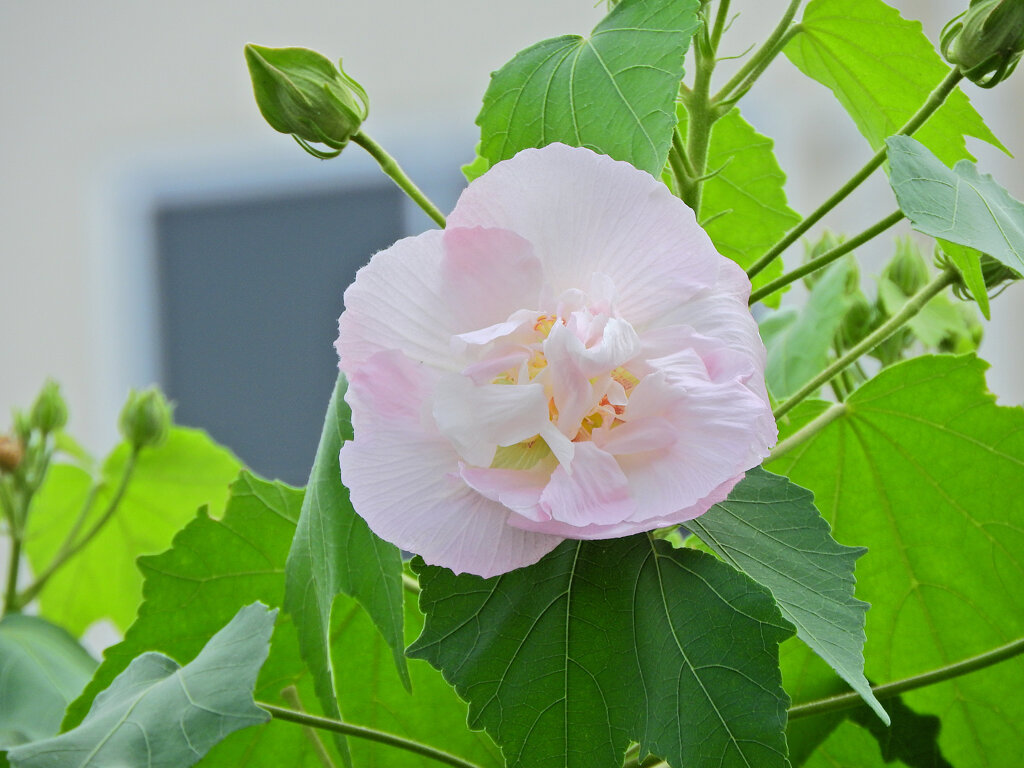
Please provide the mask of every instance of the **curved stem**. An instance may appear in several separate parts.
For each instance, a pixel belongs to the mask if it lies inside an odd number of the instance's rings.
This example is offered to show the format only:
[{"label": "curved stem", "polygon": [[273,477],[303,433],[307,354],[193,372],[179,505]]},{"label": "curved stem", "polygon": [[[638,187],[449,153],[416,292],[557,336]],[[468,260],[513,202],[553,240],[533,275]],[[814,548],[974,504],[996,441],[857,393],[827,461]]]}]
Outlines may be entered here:
[{"label": "curved stem", "polygon": [[136,465],[139,449],[133,448],[127,458],[120,482],[102,515],[80,540],[73,543],[68,539],[47,567],[17,598],[17,605],[20,607],[25,605],[37,595],[53,575],[88,544],[105,526],[114,516],[128,486]]},{"label": "curved stem", "polygon": [[822,255],[805,263],[799,267],[754,291],[750,296],[749,303],[753,304],[808,274],[824,267],[885,231],[903,219],[906,215],[901,211],[896,211],[863,232]]},{"label": "curved stem", "polygon": [[314,728],[332,731],[353,737],[366,739],[411,752],[457,768],[479,768],[479,766],[427,745],[392,734],[327,718],[312,715],[279,707],[257,700],[256,705],[267,711],[275,718]]},{"label": "curved stem", "polygon": [[845,403],[836,403],[796,432],[777,444],[766,459],[765,464],[777,460],[796,447],[812,437],[845,413],[847,409]]},{"label": "curved stem", "polygon": [[[884,144],[873,157],[847,182],[805,219],[796,226],[761,258],[747,270],[748,277],[753,277],[764,269],[815,224],[844,199],[876,170],[884,162],[888,149]],[[926,102],[895,135],[911,135],[922,126],[956,88],[963,76],[959,70],[952,70],[932,93]]]},{"label": "curved stem", "polygon": [[[782,18],[771,34],[765,41],[758,50],[734,76],[722,87],[712,100],[716,104],[729,99],[734,90],[741,84],[747,85],[742,94],[764,70],[785,46],[791,35],[790,25],[798,10],[803,0],[792,0]],[[746,83],[749,77],[750,83]]]},{"label": "curved stem", "polygon": [[[882,685],[872,687],[872,691],[877,699],[889,698],[908,691],[952,679],[993,665],[1024,653],[1024,637],[986,652],[931,671]],[[848,693],[793,706],[789,710],[789,720],[856,707],[864,702],[861,696],[854,692]]]},{"label": "curved stem", "polygon": [[363,147],[378,163],[383,171],[434,221],[443,228],[446,223],[446,219],[440,211],[405,173],[392,156],[387,153],[383,148],[369,137],[363,130],[352,137],[351,141]]},{"label": "curved stem", "polygon": [[909,299],[900,310],[882,325],[801,388],[772,412],[777,420],[855,361],[900,329],[908,320],[916,315],[929,300],[959,279],[956,269],[951,268],[942,272],[930,283]]}]

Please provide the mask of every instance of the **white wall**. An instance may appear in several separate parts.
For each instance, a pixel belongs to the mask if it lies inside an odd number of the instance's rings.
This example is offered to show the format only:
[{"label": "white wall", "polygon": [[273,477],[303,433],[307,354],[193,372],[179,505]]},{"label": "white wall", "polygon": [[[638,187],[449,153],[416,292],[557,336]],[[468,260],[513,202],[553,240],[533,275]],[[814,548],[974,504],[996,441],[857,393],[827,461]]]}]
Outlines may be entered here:
[{"label": "white wall", "polygon": [[[96,298],[120,295],[109,287],[127,273],[112,255],[118,235],[109,228],[118,221],[134,168],[179,166],[183,175],[209,165],[304,168],[308,174],[327,173],[263,123],[253,103],[241,49],[249,40],[270,46],[303,45],[345,60],[346,69],[366,86],[373,102],[368,130],[407,149],[444,131],[466,136],[468,160],[473,121],[489,75],[517,50],[542,38],[569,32],[586,32],[604,11],[591,0],[450,0],[430,4],[408,0],[301,0],[297,2],[190,0],[167,3],[137,1],[0,0],[0,393],[0,410],[29,403],[45,375],[62,381],[72,409],[74,431],[94,447],[111,439],[110,409],[124,396],[123,380],[109,370],[125,362],[117,327],[111,330],[111,318],[122,316]],[[780,108],[766,100],[767,87],[746,105],[747,114],[763,131],[778,138],[780,161],[790,170],[793,205],[804,213],[867,158],[866,146],[819,86],[799,83],[787,61],[774,64],[768,78],[798,100],[797,108]],[[991,380],[998,392],[1017,402],[1024,400],[1024,375],[1008,339],[1024,330],[1020,290],[997,301],[987,354],[997,361]],[[1008,86],[976,96],[976,104],[1009,146],[1024,147],[1019,111],[1024,73]],[[734,9],[744,12],[728,45],[741,52],[744,37],[767,28],[785,5],[785,0],[734,0]],[[899,0],[907,15],[928,15],[926,27],[932,37],[966,0]],[[982,160],[1002,182],[1024,198],[1021,168],[985,151]],[[831,225],[870,223],[874,196],[869,192],[837,214]]]}]

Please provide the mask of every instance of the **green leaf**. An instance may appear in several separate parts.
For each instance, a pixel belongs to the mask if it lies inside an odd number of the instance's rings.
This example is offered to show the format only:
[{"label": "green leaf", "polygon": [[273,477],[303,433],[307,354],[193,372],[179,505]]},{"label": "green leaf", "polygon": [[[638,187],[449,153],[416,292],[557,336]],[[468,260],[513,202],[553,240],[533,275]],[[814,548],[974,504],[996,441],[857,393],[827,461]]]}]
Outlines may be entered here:
[{"label": "green leaf", "polygon": [[[746,269],[761,257],[802,218],[788,206],[784,185],[786,178],[773,153],[774,140],[758,133],[741,115],[736,107],[713,125],[710,137],[707,166],[709,173],[715,174],[704,183],[700,211],[701,220],[718,251]],[[782,259],[778,259],[753,279],[755,289],[780,276],[783,271]],[[679,103],[677,110],[680,128],[686,134],[687,115],[683,105]],[[782,293],[776,293],[766,303],[770,306],[777,306]]]},{"label": "green leaf", "polygon": [[215,635],[192,662],[183,667],[165,655],[153,652],[142,654],[98,697],[80,726],[57,737],[17,747],[7,753],[14,768],[64,768],[72,764],[80,768],[145,765],[154,768],[183,768],[194,765],[211,747],[233,731],[268,721],[269,715],[253,703],[252,692],[260,666],[266,658],[276,611],[269,611],[261,604],[244,607],[227,626]]},{"label": "green leaf", "polygon": [[551,765],[619,768],[630,740],[640,741],[642,749],[689,768],[755,765],[764,768],[786,765],[783,731],[788,701],[780,686],[777,645],[792,633],[767,591],[712,556],[640,535],[609,541],[566,541],[536,565],[486,580],[413,561],[423,587],[420,604],[427,616],[424,632],[408,652],[433,664],[470,704],[470,728],[485,728],[503,749],[509,767]]},{"label": "green leaf", "polygon": [[[903,19],[898,11],[881,0],[812,0],[805,10],[799,32],[785,48],[786,55],[805,74],[831,89],[874,150],[881,148],[886,138],[895,134],[924,103],[949,70],[923,32],[920,22]],[[972,157],[966,148],[964,136],[972,136],[1004,149],[976,112],[963,92],[956,90],[915,135],[946,162]]]},{"label": "green leaf", "polygon": [[0,748],[46,738],[57,733],[66,707],[81,691],[93,674],[96,662],[66,631],[40,618],[10,612],[0,620]]},{"label": "green leaf", "polygon": [[989,175],[979,174],[975,165],[961,160],[951,170],[921,143],[905,136],[893,136],[887,140],[891,169],[890,182],[901,208],[915,229],[925,234],[984,252],[1018,272],[1024,271],[1024,204],[1016,200]]},{"label": "green leaf", "polygon": [[[1024,458],[1024,409],[998,407],[984,386],[985,363],[972,356],[919,357],[887,368],[847,398],[837,419],[768,467],[812,491],[837,540],[867,545],[870,553],[857,564],[858,594],[873,605],[867,616],[866,673],[880,684],[939,668],[1024,636],[1024,596],[1017,587],[1024,575]],[[943,717],[940,747],[953,765],[1003,766],[1014,764],[1024,751],[1024,734],[1018,725],[1024,720],[1024,665],[1012,662],[904,694],[904,699],[915,711]],[[794,409],[785,430],[792,433],[821,409],[814,403]]]},{"label": "green leaf", "polygon": [[[353,599],[342,596],[335,605],[332,650],[340,706],[344,720],[348,722],[400,735],[458,756],[484,768],[504,768],[504,762],[496,745],[484,732],[466,728],[467,708],[440,674],[423,660],[411,659],[408,665],[414,693],[411,697],[394,673],[390,650],[366,613]],[[382,746],[366,740],[349,738],[353,764],[361,768],[437,768],[439,763],[413,753]],[[421,631],[424,619],[417,607],[417,596],[405,592],[406,635],[411,642]]]},{"label": "green leaf", "polygon": [[807,768],[905,768],[905,764],[900,762],[887,764],[883,759],[878,745],[869,733],[849,721],[843,721],[803,765]]},{"label": "green leaf", "polygon": [[[588,148],[626,162],[657,176],[665,165],[676,120],[674,108],[690,38],[699,26],[697,19],[698,0],[623,0],[595,27],[588,39],[573,34],[545,40],[518,53],[512,60],[492,75],[477,122],[481,129],[480,155],[492,164],[514,156],[518,151],[557,142]],[[481,171],[479,161],[471,165],[475,172]]]},{"label": "green leaf", "polygon": [[409,687],[409,675],[404,655],[402,566],[400,550],[376,537],[353,509],[340,477],[339,452],[344,441],[352,438],[349,409],[344,399],[347,383],[340,374],[328,409],[297,528],[286,566],[285,608],[294,618],[303,659],[312,671],[317,693],[326,713],[334,718],[339,716],[330,649],[331,608],[337,595],[342,593],[355,597],[367,611],[391,648],[395,665],[404,684]]},{"label": "green leaf", "polygon": [[779,400],[787,399],[802,386],[827,367],[835,336],[851,303],[852,297],[847,290],[848,279],[856,268],[850,261],[843,260],[830,267],[812,289],[806,303],[800,310],[786,309],[767,316],[760,324],[760,331],[767,350],[766,382],[773,397]]},{"label": "green leaf", "polygon": [[[198,507],[207,504],[213,514],[219,515],[227,499],[228,487],[241,467],[232,453],[214,443],[203,431],[173,427],[165,444],[140,452],[134,473],[113,519],[47,583],[39,598],[41,614],[68,629],[73,635],[80,635],[91,622],[107,617],[122,631],[132,622],[141,596],[142,579],[134,564],[136,556],[165,550],[177,530],[193,517]],[[39,574],[55,556],[83,506],[92,481],[88,473],[73,465],[54,465],[33,502],[25,546],[33,570]],[[122,443],[105,461],[101,475],[102,485],[83,530],[102,515],[122,477],[130,447]]]},{"label": "green leaf", "polygon": [[982,252],[939,238],[938,242],[943,252],[948,256],[963,278],[964,284],[971,293],[986,320],[991,320],[990,306],[988,292],[981,264]]},{"label": "green leaf", "polygon": [[[203,510],[176,536],[171,549],[159,555],[140,558],[139,567],[144,577],[144,600],[123,641],[105,650],[103,662],[81,697],[70,706],[63,728],[79,726],[95,697],[143,651],[156,650],[178,659],[194,658],[205,642],[243,605],[255,602],[279,606],[284,596],[284,565],[302,502],[303,492],[278,483],[266,482],[244,472],[231,487],[231,495],[222,520],[213,520]],[[217,746],[202,764],[271,768],[283,765],[322,768],[310,751],[301,729],[291,724],[274,721],[261,728],[237,733]],[[285,686],[296,686],[307,708],[315,707],[316,698],[311,679],[300,658],[294,628],[285,617],[278,618],[270,652],[256,685],[257,698],[284,706],[288,704],[279,694]]]},{"label": "green leaf", "polygon": [[685,525],[705,541],[720,557],[771,591],[784,617],[796,627],[798,637],[830,664],[887,724],[888,716],[875,698],[864,675],[864,628],[867,605],[854,597],[854,564],[866,550],[837,544],[815,506],[813,494],[779,476],[754,467],[733,490],[726,501],[713,506],[708,512]]}]

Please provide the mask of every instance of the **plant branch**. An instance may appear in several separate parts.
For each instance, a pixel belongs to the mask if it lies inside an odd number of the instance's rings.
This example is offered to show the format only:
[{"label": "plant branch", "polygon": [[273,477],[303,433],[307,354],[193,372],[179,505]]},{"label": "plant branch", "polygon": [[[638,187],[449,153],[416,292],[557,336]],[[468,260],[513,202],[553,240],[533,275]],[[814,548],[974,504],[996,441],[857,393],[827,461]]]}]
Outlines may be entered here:
[{"label": "plant branch", "polygon": [[405,173],[392,156],[387,153],[383,148],[369,137],[363,130],[352,137],[352,141],[362,147],[377,161],[384,173],[392,179],[430,218],[443,228],[446,223],[446,219],[440,211]]},{"label": "plant branch", "polygon": [[796,432],[777,444],[765,461],[766,464],[778,459],[819,432],[836,419],[845,413],[847,409],[844,403],[836,403]]},{"label": "plant branch", "polygon": [[[931,685],[961,676],[993,665],[1012,658],[1024,653],[1024,636],[1004,645],[952,664],[894,682],[872,687],[872,691],[877,699],[891,698],[904,692]],[[852,692],[789,707],[789,720],[830,712],[854,708],[863,703],[863,698],[857,693]]]},{"label": "plant branch", "polygon": [[745,88],[739,91],[740,95],[746,92],[753,83],[785,46],[792,35],[791,24],[803,0],[792,0],[779,23],[758,50],[746,63],[720,90],[712,99],[714,103],[718,104],[731,99],[733,92],[737,90],[739,85],[744,84]]},{"label": "plant branch", "polygon": [[[748,277],[753,277],[764,269],[815,224],[835,207],[875,171],[884,162],[888,149],[884,144],[873,157],[847,182],[805,219],[798,224],[747,271]],[[950,72],[947,76],[933,92],[925,103],[895,135],[911,135],[922,126],[956,88],[964,75],[957,69]]]},{"label": "plant branch", "polygon": [[822,255],[805,263],[799,267],[754,291],[751,295],[749,301],[751,305],[810,273],[824,267],[885,231],[900,221],[905,217],[902,211],[896,211],[863,232]]},{"label": "plant branch", "polygon": [[[314,751],[324,768],[335,768],[334,762],[315,728],[305,727],[304,731]],[[282,698],[295,710],[301,712],[305,712],[297,688],[293,685],[284,688],[281,692]]]},{"label": "plant branch", "polygon": [[255,704],[265,710],[275,718],[314,728],[332,731],[346,735],[373,741],[408,751],[457,768],[479,768],[479,766],[427,745],[392,734],[331,719],[279,707],[257,700]]},{"label": "plant branch", "polygon": [[951,268],[945,270],[906,302],[900,310],[882,325],[801,388],[788,399],[774,409],[773,414],[777,420],[863,355],[898,331],[908,320],[916,315],[929,300],[946,288],[959,280],[958,274],[955,269]]},{"label": "plant branch", "polygon": [[[128,486],[136,466],[139,449],[133,447],[128,457],[119,483],[104,512],[82,538],[73,543],[71,538],[66,539],[60,550],[44,571],[17,597],[17,606],[24,606],[36,596],[55,573],[94,539],[114,516]],[[76,522],[76,530],[82,526]],[[87,501],[90,507],[92,502]]]}]

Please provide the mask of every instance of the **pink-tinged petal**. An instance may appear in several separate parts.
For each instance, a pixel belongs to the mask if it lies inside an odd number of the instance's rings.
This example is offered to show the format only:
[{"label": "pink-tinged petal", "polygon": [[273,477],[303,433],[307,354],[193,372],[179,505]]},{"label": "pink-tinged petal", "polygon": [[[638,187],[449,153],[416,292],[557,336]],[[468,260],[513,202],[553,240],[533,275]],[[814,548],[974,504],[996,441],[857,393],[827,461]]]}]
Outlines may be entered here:
[{"label": "pink-tinged petal", "polygon": [[710,384],[693,377],[684,389],[670,383],[667,375],[660,372],[646,377],[634,392],[626,412],[627,417],[635,405],[650,419],[660,410],[662,418],[676,430],[678,438],[670,447],[657,451],[616,456],[629,481],[630,491],[637,502],[639,513],[634,519],[639,522],[650,518],[667,519],[681,511],[697,506],[727,479],[740,475],[763,460],[777,436],[768,406],[740,380],[727,384]]},{"label": "pink-tinged petal", "polygon": [[433,398],[433,415],[439,430],[451,443],[468,464],[485,468],[491,464],[497,447],[514,445],[546,431],[550,424],[548,416],[548,398],[541,384],[511,385],[487,384],[478,386],[464,376],[445,376],[439,382]]},{"label": "pink-tinged petal", "polygon": [[590,442],[575,443],[575,452],[570,467],[559,465],[554,471],[540,498],[540,506],[550,518],[549,522],[510,517],[510,524],[531,530],[576,538],[574,529],[591,525],[606,525],[621,522],[635,513],[636,504],[629,494],[628,482],[614,458]]},{"label": "pink-tinged petal", "polygon": [[678,440],[678,435],[674,427],[665,419],[655,417],[626,422],[613,428],[603,427],[593,431],[593,440],[596,445],[606,452],[614,456],[662,450],[670,447]]},{"label": "pink-tinged petal", "polygon": [[[489,577],[534,563],[561,543],[561,537],[528,532],[506,524],[512,513],[504,506],[485,498],[465,484],[459,474],[459,459],[449,442],[429,423],[423,424],[416,416],[429,412],[428,386],[417,386],[420,366],[394,353],[374,357],[363,370],[352,374],[349,389],[357,438],[341,447],[340,459],[342,480],[349,489],[353,506],[378,536],[406,550],[420,554],[426,562],[485,577]],[[394,386],[387,382],[406,382]]]},{"label": "pink-tinged petal", "polygon": [[355,281],[344,293],[345,309],[339,320],[339,336],[335,346],[339,355],[341,370],[350,375],[371,356],[383,350],[397,349],[411,359],[444,369],[458,370],[462,367],[449,350],[452,333],[472,330],[455,327],[448,298],[444,294],[441,278],[441,263],[444,255],[442,231],[431,230],[416,237],[403,239],[373,257],[369,263],[358,271]]},{"label": "pink-tinged petal", "polygon": [[488,357],[467,367],[462,371],[462,375],[470,379],[475,383],[480,385],[491,382],[500,375],[510,370],[518,369],[526,363],[530,357],[530,352],[524,348],[511,348],[492,357]]},{"label": "pink-tinged petal", "polygon": [[525,150],[509,160],[497,164],[464,191],[448,220],[450,226],[483,226],[510,229],[530,241],[543,265],[546,281],[556,296],[569,289],[586,289],[593,273],[608,275],[614,285],[619,313],[640,331],[702,289],[712,285],[721,259],[706,233],[696,223],[693,211],[649,175],[625,163],[585,150],[554,144],[540,149]]},{"label": "pink-tinged petal", "polygon": [[449,227],[443,233],[445,254],[442,264],[442,278],[445,295],[462,324],[468,328],[481,328],[508,317],[518,310],[539,307],[543,277],[541,264],[530,243],[516,233],[500,229]]},{"label": "pink-tinged petal", "polygon": [[488,499],[498,502],[522,517],[536,521],[550,520],[550,515],[540,507],[541,495],[550,477],[550,468],[544,468],[537,470],[521,470],[478,468],[460,464],[461,476],[469,486]]},{"label": "pink-tinged petal", "polygon": [[588,378],[579,367],[579,358],[583,348],[582,342],[564,326],[555,324],[543,346],[547,367],[544,372],[545,380],[551,388],[552,397],[558,412],[557,422],[560,432],[570,438],[574,437],[579,430],[582,419],[595,405],[594,391]]}]

